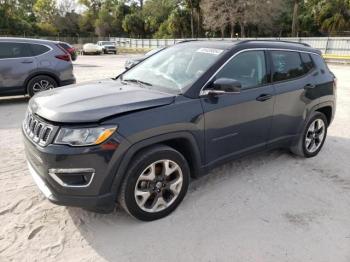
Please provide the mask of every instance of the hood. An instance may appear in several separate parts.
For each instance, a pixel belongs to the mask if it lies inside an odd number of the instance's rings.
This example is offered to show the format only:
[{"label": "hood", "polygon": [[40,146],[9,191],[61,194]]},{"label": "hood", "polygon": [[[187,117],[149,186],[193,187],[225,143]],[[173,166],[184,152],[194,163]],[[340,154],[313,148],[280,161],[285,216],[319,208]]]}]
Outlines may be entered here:
[{"label": "hood", "polygon": [[55,122],[70,123],[97,122],[102,119],[113,115],[154,107],[166,105],[174,101],[175,95],[154,90],[139,87],[138,85],[130,84],[124,85],[118,80],[107,79],[98,81],[58,88],[38,93],[30,100],[29,105],[32,112],[47,120]]}]

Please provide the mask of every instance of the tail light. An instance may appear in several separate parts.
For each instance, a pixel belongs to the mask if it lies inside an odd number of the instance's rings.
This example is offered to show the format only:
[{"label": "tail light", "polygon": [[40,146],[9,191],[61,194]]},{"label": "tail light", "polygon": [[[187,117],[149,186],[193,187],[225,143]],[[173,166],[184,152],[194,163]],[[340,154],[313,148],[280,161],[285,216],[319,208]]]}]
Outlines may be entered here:
[{"label": "tail light", "polygon": [[71,54],[73,54],[75,52],[75,48],[71,47],[72,48],[68,48],[67,51]]},{"label": "tail light", "polygon": [[58,44],[56,46],[61,50],[62,50],[64,54],[60,55],[58,55],[54,56],[58,59],[69,62],[70,60],[71,62],[71,57],[69,52],[68,54],[68,51],[63,48]]},{"label": "tail light", "polygon": [[56,55],[55,57],[58,59],[63,60],[68,62],[71,61],[71,58],[69,54],[64,54],[62,55]]}]

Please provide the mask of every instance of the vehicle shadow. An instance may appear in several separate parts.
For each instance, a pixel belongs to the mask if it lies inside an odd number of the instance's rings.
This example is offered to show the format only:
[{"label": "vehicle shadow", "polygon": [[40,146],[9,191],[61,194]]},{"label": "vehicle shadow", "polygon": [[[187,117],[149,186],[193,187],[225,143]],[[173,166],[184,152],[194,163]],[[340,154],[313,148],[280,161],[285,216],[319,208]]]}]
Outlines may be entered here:
[{"label": "vehicle shadow", "polygon": [[[204,177],[192,181],[187,196],[177,210],[169,216],[160,220],[151,222],[142,222],[135,220],[118,207],[116,211],[110,214],[97,214],[77,208],[67,208],[73,222],[83,237],[98,254],[108,261],[132,261],[141,259],[143,261],[164,261],[165,257],[170,257],[169,261],[178,261],[182,260],[193,261],[201,260],[209,250],[220,258],[227,257],[219,251],[223,249],[232,254],[235,250],[239,250],[240,237],[244,237],[248,250],[250,246],[246,242],[252,241],[259,246],[256,241],[264,241],[265,234],[260,234],[259,228],[263,228],[268,235],[276,234],[274,223],[289,223],[282,213],[308,202],[311,194],[315,194],[315,199],[329,196],[322,196],[318,193],[324,190],[324,183],[334,183],[335,187],[346,184],[349,188],[346,194],[350,195],[350,176],[346,171],[346,155],[350,155],[350,139],[340,137],[328,137],[324,148],[316,158],[306,159],[295,156],[284,150],[277,150],[259,153],[232,162],[214,170]],[[348,174],[347,178],[337,178],[334,174]],[[310,184],[322,187],[310,190]],[[280,236],[283,240],[286,233],[282,231]],[[276,245],[280,244],[276,238]]]}]

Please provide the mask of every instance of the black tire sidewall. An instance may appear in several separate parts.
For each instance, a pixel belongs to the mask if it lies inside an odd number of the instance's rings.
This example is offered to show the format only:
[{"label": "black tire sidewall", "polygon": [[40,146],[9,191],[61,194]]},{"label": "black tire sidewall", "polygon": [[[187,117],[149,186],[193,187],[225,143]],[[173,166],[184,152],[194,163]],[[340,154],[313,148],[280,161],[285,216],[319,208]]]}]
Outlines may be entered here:
[{"label": "black tire sidewall", "polygon": [[48,76],[43,75],[41,76],[37,76],[33,78],[28,82],[27,87],[27,92],[30,97],[34,96],[36,94],[33,89],[35,83],[39,81],[44,80],[49,81],[54,87],[55,88],[57,87],[57,83],[53,78]]},{"label": "black tire sidewall", "polygon": [[[162,218],[173,212],[182,201],[185,196],[187,192],[189,183],[190,175],[190,171],[187,162],[183,156],[178,152],[174,150],[159,150],[142,159],[141,161],[134,163],[127,175],[126,180],[124,195],[125,203],[127,210],[130,214],[138,219],[145,221],[150,221]],[[143,210],[137,205],[134,194],[135,185],[139,176],[144,169],[152,163],[164,159],[168,159],[173,161],[177,163],[181,169],[183,176],[183,183],[182,188],[180,193],[174,202],[167,208],[159,212],[155,213],[150,213]]]},{"label": "black tire sidewall", "polygon": [[[323,146],[325,142],[327,136],[328,122],[326,116],[322,113],[319,112],[315,112],[311,117],[308,122],[305,128],[302,138],[302,148],[304,156],[307,157],[307,158],[316,156],[319,153]],[[320,146],[315,152],[311,153],[306,149],[306,137],[308,130],[310,126],[316,119],[320,119],[324,122],[325,126],[325,132],[323,140]]]}]

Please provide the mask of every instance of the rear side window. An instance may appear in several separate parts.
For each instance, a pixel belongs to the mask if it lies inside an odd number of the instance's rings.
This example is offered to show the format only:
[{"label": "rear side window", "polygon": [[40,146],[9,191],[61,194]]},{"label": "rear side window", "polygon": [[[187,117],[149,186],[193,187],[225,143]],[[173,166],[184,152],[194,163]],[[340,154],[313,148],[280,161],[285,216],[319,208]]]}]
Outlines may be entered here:
[{"label": "rear side window", "polygon": [[69,44],[63,43],[59,43],[59,46],[65,49],[66,50],[70,49],[72,47],[68,45]]},{"label": "rear side window", "polygon": [[45,53],[49,51],[51,49],[48,47],[43,45],[37,44],[31,44],[31,48],[34,56],[37,56]]},{"label": "rear side window", "polygon": [[26,43],[3,42],[0,42],[0,59],[16,58],[27,57],[31,57],[32,55],[30,47],[30,45]]},{"label": "rear side window", "polygon": [[260,86],[266,83],[267,79],[266,65],[265,60],[265,56],[264,51],[246,51],[238,55],[228,62],[216,76],[216,79],[221,78],[229,78],[237,80],[241,83],[242,89],[246,89]]},{"label": "rear side window", "polygon": [[300,54],[302,59],[304,70],[305,73],[307,73],[311,71],[314,67],[314,64],[312,59],[311,58],[310,54],[306,53],[302,53]]},{"label": "rear side window", "polygon": [[327,73],[325,72],[329,71],[328,67],[323,58],[319,55],[313,54],[312,57],[315,62],[315,63],[320,70],[322,74]]},{"label": "rear side window", "polygon": [[301,60],[300,54],[298,52],[288,51],[271,51],[272,61],[274,69],[273,79],[275,82],[278,81],[282,81],[291,79],[299,77],[303,75],[304,73],[304,66]]}]

